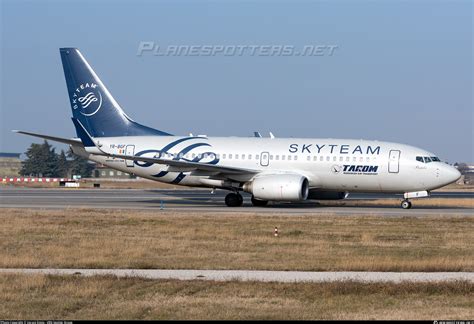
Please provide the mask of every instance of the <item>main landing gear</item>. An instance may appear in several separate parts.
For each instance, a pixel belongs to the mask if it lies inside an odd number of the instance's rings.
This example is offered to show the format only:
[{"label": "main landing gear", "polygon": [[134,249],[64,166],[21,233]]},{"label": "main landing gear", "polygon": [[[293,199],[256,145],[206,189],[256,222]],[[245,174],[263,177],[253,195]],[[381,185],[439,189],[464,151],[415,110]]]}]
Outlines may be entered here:
[{"label": "main landing gear", "polygon": [[[225,198],[225,204],[229,207],[239,207],[243,205],[243,198],[241,194],[237,192],[234,192],[227,194]],[[267,205],[269,201],[263,200],[255,199],[252,194],[251,201],[253,206],[258,207],[263,207]]]},{"label": "main landing gear", "polygon": [[239,193],[235,193],[234,192],[227,194],[225,198],[225,202],[228,207],[239,207],[243,205],[243,197]]},{"label": "main landing gear", "polygon": [[404,209],[410,209],[412,206],[411,202],[407,199],[403,200],[401,203],[401,207]]}]

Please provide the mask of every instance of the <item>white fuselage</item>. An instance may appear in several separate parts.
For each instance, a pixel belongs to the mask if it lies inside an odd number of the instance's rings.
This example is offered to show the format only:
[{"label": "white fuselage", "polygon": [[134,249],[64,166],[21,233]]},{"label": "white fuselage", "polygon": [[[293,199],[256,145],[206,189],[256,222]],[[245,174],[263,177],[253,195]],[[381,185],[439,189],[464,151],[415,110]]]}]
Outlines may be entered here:
[{"label": "white fuselage", "polygon": [[[106,148],[110,153],[148,157],[158,157],[262,171],[257,176],[266,174],[295,173],[305,176],[308,180],[310,188],[332,191],[363,192],[392,192],[401,193],[435,189],[455,181],[459,176],[459,171],[445,163],[437,161],[427,162],[419,161],[416,157],[434,157],[434,154],[415,147],[396,143],[360,140],[293,138],[256,138],[223,137],[136,136],[106,137],[97,138],[100,146]],[[101,156],[87,153],[78,147],[73,147],[75,153],[86,155],[89,159],[117,170],[134,174],[140,177],[162,182],[188,186],[211,187],[219,187],[219,175],[189,170],[176,172],[169,166]],[[247,175],[237,175],[231,180],[239,182],[251,181],[253,176]]]}]

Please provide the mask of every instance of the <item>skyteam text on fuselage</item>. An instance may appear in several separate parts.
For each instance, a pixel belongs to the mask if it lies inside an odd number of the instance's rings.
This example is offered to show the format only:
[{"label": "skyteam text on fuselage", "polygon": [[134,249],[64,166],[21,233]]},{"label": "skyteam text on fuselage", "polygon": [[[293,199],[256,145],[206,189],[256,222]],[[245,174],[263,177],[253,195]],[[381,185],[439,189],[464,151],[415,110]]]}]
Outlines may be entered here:
[{"label": "skyteam text on fuselage", "polygon": [[194,136],[178,136],[137,123],[126,114],[79,51],[75,48],[61,48],[60,51],[77,138],[63,138],[22,131],[17,132],[69,144],[74,153],[111,168],[156,181],[187,186],[225,189],[230,191],[225,200],[226,206],[240,206],[244,203],[240,191],[250,192],[254,206],[265,206],[268,201],[303,201],[309,199],[345,199],[350,192],[374,192],[403,193],[405,198],[402,202],[402,208],[411,208],[410,198],[429,196],[429,191],[456,181],[461,176],[457,169],[440,161],[436,155],[419,148],[402,144],[374,141],[342,139],[306,139],[264,138],[259,136],[245,138]]}]

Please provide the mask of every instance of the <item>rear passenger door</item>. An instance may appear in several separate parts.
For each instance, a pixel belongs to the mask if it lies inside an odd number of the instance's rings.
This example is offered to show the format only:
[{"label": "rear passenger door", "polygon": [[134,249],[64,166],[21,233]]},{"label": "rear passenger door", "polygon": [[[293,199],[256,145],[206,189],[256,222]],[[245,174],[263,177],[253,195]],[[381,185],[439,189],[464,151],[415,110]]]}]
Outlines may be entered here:
[{"label": "rear passenger door", "polygon": [[[127,145],[126,148],[126,152],[125,154],[129,156],[134,156],[135,145]],[[132,160],[125,160],[127,168],[128,167],[134,167],[134,161]]]}]

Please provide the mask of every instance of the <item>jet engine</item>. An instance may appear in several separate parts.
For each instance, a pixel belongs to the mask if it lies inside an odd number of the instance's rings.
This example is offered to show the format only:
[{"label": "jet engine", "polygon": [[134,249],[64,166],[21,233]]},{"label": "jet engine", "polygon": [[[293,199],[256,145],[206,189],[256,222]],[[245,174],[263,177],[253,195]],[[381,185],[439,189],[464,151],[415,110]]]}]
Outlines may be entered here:
[{"label": "jet engine", "polygon": [[301,201],[306,199],[308,195],[309,189],[308,179],[303,176],[295,174],[275,174],[271,175],[262,175],[244,184],[243,189],[247,192],[253,194],[253,197],[260,200],[271,201]]}]

